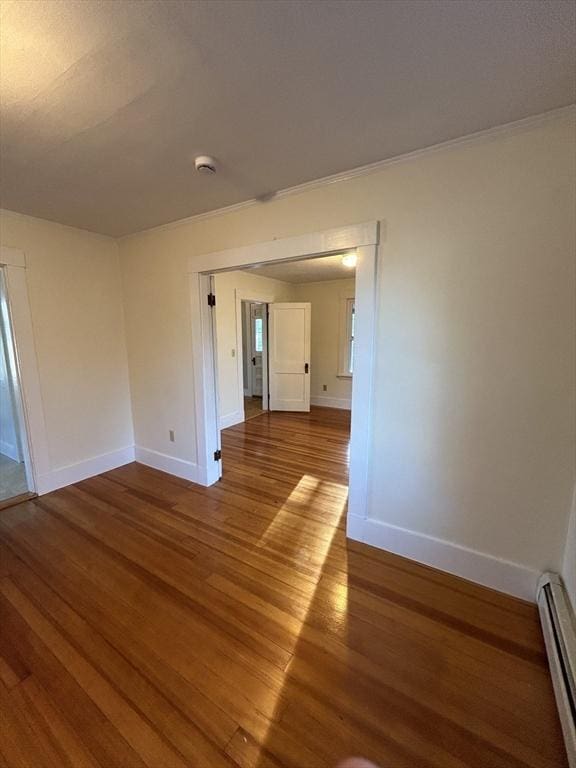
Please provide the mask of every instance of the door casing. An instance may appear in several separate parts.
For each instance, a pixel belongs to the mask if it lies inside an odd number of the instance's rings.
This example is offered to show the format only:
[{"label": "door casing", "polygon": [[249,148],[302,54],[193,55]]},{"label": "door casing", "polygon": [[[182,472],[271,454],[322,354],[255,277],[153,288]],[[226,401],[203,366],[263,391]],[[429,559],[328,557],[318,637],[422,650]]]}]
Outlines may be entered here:
[{"label": "door casing", "polygon": [[[266,318],[266,309],[268,305],[252,302],[250,304],[250,322],[249,326],[250,332],[250,364],[248,367],[251,383],[250,387],[252,395],[263,397],[263,375],[265,358],[264,343],[262,349],[259,353],[255,347],[255,327],[257,318],[261,319],[264,325]],[[257,369],[260,368],[260,391],[258,392]],[[255,358],[257,361],[259,356],[260,366],[255,363]],[[262,337],[264,341],[264,329],[263,327]],[[259,308],[257,312],[256,308]]]},{"label": "door casing", "polygon": [[[213,309],[208,305],[207,296],[210,292],[210,275],[218,271],[226,271],[254,265],[319,257],[354,250],[357,256],[356,275],[355,364],[352,392],[349,493],[348,500],[347,534],[356,539],[367,515],[370,451],[372,439],[373,381],[375,362],[374,348],[377,323],[377,285],[380,226],[378,220],[333,229],[190,257],[187,264],[190,291],[192,346],[194,377],[194,398],[197,450],[197,478],[202,485],[210,486],[221,477],[222,461],[214,459],[215,451],[221,450],[213,330]],[[242,385],[242,369],[239,365],[239,385]],[[241,303],[236,318],[241,324]]]},{"label": "door casing", "polygon": [[[242,342],[242,322],[243,302],[252,302],[267,305],[275,300],[272,295],[255,291],[249,291],[241,289],[235,289],[236,313],[236,348],[238,388],[238,400],[237,409],[241,415],[241,421],[245,419],[244,406],[243,361],[244,352]],[[264,326],[262,372],[262,410],[268,410],[268,374],[267,351],[267,324],[265,321]]]},{"label": "door casing", "polygon": [[40,383],[28,292],[25,255],[20,249],[0,246],[0,265],[4,270],[4,276],[19,378],[21,410],[19,416],[21,420],[21,430],[28,483],[32,490],[40,494],[52,489],[50,485],[50,465],[47,436],[43,410]]}]

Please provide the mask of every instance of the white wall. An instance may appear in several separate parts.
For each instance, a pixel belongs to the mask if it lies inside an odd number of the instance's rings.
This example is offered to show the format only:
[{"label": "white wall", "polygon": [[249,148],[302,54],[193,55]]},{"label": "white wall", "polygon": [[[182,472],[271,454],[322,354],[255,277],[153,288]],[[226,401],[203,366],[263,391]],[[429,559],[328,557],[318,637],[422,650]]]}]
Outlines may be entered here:
[{"label": "white wall", "polygon": [[[355,279],[339,279],[339,280],[300,284],[296,285],[295,300],[312,303],[311,320],[311,399],[312,404],[330,407],[351,408],[352,379],[338,376],[340,303],[343,298],[354,297]],[[325,383],[327,391],[322,390]]]},{"label": "white wall", "polygon": [[274,301],[293,301],[294,286],[286,282],[242,271],[232,271],[215,275],[217,351],[219,392],[219,411],[221,426],[229,426],[242,420],[244,395],[238,384],[238,365],[236,299],[236,290],[250,293],[252,299],[260,296],[269,297]]},{"label": "white wall", "polygon": [[189,297],[185,278],[187,256],[374,219],[385,221],[378,295],[373,462],[369,472],[371,517],[380,523],[407,528],[421,536],[432,536],[537,570],[560,569],[574,478],[575,366],[574,337],[574,210],[575,204],[574,117],[563,114],[515,131],[422,155],[374,173],[217,216],[195,220],[121,240],[134,414],[138,438],[153,448],[164,449],[166,429],[176,423],[187,437],[173,449],[188,459],[194,460],[194,426]]},{"label": "white wall", "polygon": [[25,253],[27,282],[48,443],[50,468],[53,472],[131,447],[133,439],[118,248],[112,239],[22,215],[2,212],[0,216],[0,240],[2,245],[20,249]]}]

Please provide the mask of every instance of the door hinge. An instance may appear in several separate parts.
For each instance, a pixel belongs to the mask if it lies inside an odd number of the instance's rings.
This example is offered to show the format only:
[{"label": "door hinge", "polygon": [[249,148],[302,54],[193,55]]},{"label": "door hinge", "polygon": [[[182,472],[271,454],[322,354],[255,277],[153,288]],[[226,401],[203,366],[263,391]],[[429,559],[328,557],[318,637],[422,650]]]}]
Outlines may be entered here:
[{"label": "door hinge", "polygon": [[219,449],[214,452],[214,460],[217,461],[221,460],[222,456],[222,451]]},{"label": "door hinge", "polygon": [[207,297],[208,301],[208,305],[211,307],[215,307],[216,305],[216,298],[214,294],[213,293],[209,293]]},{"label": "door hinge", "polygon": [[309,372],[309,363],[305,363],[304,370],[304,371],[307,375]]}]

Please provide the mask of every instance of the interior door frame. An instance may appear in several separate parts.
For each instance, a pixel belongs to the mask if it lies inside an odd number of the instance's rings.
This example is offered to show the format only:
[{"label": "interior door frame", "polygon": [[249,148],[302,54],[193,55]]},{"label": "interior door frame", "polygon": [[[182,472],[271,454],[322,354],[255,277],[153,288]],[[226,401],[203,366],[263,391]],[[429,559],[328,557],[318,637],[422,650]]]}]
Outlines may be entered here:
[{"label": "interior door frame", "polygon": [[214,459],[214,452],[220,449],[220,431],[218,422],[217,385],[215,370],[215,349],[212,330],[214,319],[207,297],[210,292],[210,275],[218,271],[233,270],[254,265],[319,257],[354,250],[357,256],[356,276],[355,365],[352,388],[352,404],[347,532],[351,538],[358,538],[367,515],[370,451],[372,437],[373,383],[375,364],[374,348],[377,323],[377,283],[379,252],[379,221],[340,227],[321,232],[279,239],[202,255],[190,256],[187,265],[191,302],[191,326],[193,347],[194,395],[196,425],[198,481],[206,487],[214,483],[221,477],[222,461]]},{"label": "interior door frame", "polygon": [[[247,305],[250,309],[249,327],[250,329],[250,360],[252,365],[247,367],[250,372],[251,386],[251,396],[258,396],[264,400],[264,364],[266,360],[266,352],[264,344],[264,325],[268,305],[256,302],[251,302]],[[256,329],[256,319],[262,320],[262,348],[259,352],[255,349]],[[259,395],[256,391],[256,373],[257,367],[255,363],[257,355],[260,355],[261,380],[261,391]],[[260,312],[260,318],[255,317],[255,308],[258,308]]]},{"label": "interior door frame", "polygon": [[0,265],[4,270],[8,307],[10,318],[13,344],[15,351],[21,409],[19,415],[22,432],[22,444],[28,482],[33,485],[29,492],[41,494],[45,492],[50,471],[47,433],[45,424],[38,367],[28,293],[25,256],[22,250],[10,247],[0,246]]},{"label": "interior door frame", "polygon": [[[242,416],[241,422],[245,420],[244,399],[243,368],[242,321],[242,302],[249,302],[263,304],[267,308],[268,304],[273,302],[273,297],[269,294],[239,289],[235,289],[236,315],[236,338],[237,360],[238,389],[239,397],[238,410]],[[267,337],[267,323],[263,322],[264,331],[263,338],[263,357],[262,364],[263,368],[262,379],[262,406],[263,410],[268,410],[268,360]]]},{"label": "interior door frame", "polygon": [[[242,337],[242,357],[243,377],[246,372],[244,369],[244,346],[245,342],[244,335],[245,327],[251,322],[250,311],[251,304],[247,301],[242,303],[242,325],[241,329]],[[250,375],[247,378],[248,387],[246,386],[246,382],[244,382],[244,397],[252,396],[252,379]]]}]

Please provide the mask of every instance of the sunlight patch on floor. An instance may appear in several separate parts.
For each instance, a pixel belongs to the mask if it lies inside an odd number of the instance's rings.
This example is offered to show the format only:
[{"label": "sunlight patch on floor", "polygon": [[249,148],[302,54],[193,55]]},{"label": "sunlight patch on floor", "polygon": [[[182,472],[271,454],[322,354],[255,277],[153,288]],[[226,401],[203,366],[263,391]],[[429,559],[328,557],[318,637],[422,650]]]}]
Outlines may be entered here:
[{"label": "sunlight patch on floor", "polygon": [[[287,534],[309,543],[314,528],[318,528],[318,535],[327,523],[331,526],[329,535],[323,539],[320,535],[315,537],[313,547],[303,545],[291,555],[321,572],[327,552],[328,552],[343,515],[348,496],[348,486],[324,482],[311,475],[303,475],[273,519],[261,536],[257,544],[259,548],[277,549],[287,545]],[[295,525],[294,515],[297,510],[304,510],[313,508],[316,501],[324,513],[331,519],[320,522],[311,518],[309,526],[305,520]]]},{"label": "sunlight patch on floor", "polygon": [[[346,509],[348,494],[348,486],[325,482],[311,475],[304,474],[259,540],[258,547],[276,550],[291,544],[287,540],[287,531],[297,533],[294,523],[294,505],[304,508],[313,508],[316,499],[331,518],[329,534],[325,539],[320,536],[315,538],[313,547],[302,545],[298,552],[292,552],[290,557],[298,562],[300,551],[302,566],[315,572],[315,581],[310,588],[304,603],[304,609],[301,620],[290,616],[290,622],[294,635],[292,646],[286,650],[294,654],[303,629],[306,625],[322,576],[326,560]],[[344,625],[347,619],[348,599],[347,584],[334,582],[327,599],[337,624]],[[284,679],[285,681],[274,695],[274,701],[266,700],[266,711],[275,713],[270,717],[268,731],[276,724],[277,718],[276,710],[280,712],[283,692],[289,678],[294,655],[285,668]],[[266,734],[259,733],[259,738],[262,744],[266,744]],[[253,746],[259,754],[253,765],[259,765],[260,747]],[[303,541],[310,542],[310,530],[303,537]],[[319,532],[327,527],[325,523],[317,525]]]}]

